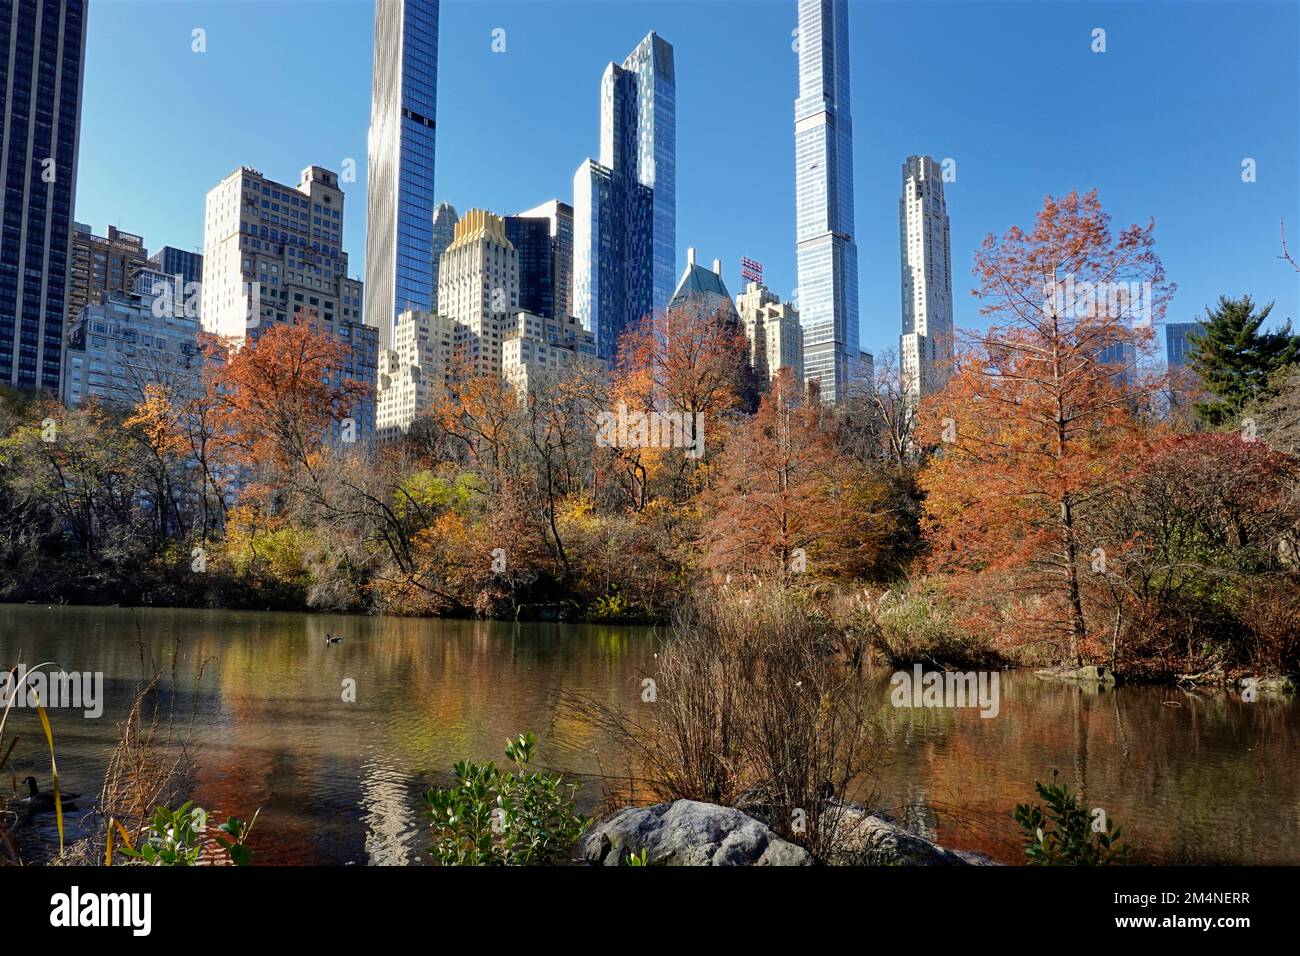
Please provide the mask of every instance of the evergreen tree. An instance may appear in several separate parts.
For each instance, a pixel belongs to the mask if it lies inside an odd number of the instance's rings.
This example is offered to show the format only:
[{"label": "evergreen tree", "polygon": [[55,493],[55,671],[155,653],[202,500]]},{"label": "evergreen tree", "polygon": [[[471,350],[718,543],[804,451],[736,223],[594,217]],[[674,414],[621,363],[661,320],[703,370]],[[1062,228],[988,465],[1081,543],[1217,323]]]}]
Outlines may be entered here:
[{"label": "evergreen tree", "polygon": [[1207,309],[1203,327],[1193,340],[1188,364],[1214,399],[1196,405],[1197,415],[1209,426],[1219,426],[1230,422],[1248,402],[1265,395],[1271,375],[1279,369],[1300,359],[1300,335],[1292,334],[1289,319],[1278,332],[1259,332],[1272,309],[1273,302],[1257,311],[1250,295],[1239,298],[1220,297],[1216,309]]}]

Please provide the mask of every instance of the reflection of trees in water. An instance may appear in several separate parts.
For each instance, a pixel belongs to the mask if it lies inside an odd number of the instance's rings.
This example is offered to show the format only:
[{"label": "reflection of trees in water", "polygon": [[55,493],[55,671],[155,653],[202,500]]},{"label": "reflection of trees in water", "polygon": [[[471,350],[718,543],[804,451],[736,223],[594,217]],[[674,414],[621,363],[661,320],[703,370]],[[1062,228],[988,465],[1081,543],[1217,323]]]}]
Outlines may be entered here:
[{"label": "reflection of trees in water", "polygon": [[1300,735],[1300,704],[1279,700],[1244,703],[1236,693],[1149,687],[1094,688],[1046,682],[1020,672],[1002,675],[1002,708],[998,718],[981,719],[975,711],[892,708],[883,678],[881,718],[891,756],[877,770],[878,805],[902,821],[934,818],[939,843],[984,852],[1008,862],[1021,862],[1019,830],[1009,816],[1015,803],[1032,799],[1035,780],[1049,782],[1055,769],[1088,809],[1100,807],[1120,824],[1148,862],[1300,863],[1300,820],[1294,810],[1300,800],[1300,775],[1293,771]]}]

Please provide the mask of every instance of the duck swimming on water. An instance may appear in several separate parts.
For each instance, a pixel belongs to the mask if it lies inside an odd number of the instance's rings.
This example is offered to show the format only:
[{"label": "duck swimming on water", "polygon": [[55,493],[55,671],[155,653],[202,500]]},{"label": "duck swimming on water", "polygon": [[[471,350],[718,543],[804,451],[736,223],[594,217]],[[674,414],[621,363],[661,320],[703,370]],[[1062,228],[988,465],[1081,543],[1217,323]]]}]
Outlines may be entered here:
[{"label": "duck swimming on water", "polygon": [[[15,799],[9,802],[9,806],[15,809],[23,809],[30,813],[51,812],[55,810],[55,798],[53,793],[40,791],[35,777],[29,776],[22,781],[28,788],[29,794],[25,797]],[[80,794],[59,793],[61,803],[66,807],[75,802]]]},{"label": "duck swimming on water", "polygon": [[344,637],[340,636],[332,636],[327,632],[325,636],[325,644],[334,644],[341,643]]}]

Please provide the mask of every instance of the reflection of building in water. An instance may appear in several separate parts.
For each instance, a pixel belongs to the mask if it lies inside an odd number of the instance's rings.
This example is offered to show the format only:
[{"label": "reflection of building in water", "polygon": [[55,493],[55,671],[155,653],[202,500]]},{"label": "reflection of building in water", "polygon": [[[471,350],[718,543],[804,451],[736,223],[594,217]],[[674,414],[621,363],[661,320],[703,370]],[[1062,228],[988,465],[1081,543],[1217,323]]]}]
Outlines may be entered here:
[{"label": "reflection of building in water", "polygon": [[408,773],[395,769],[372,756],[363,766],[360,777],[362,817],[365,833],[366,862],[371,865],[406,865],[419,855],[421,826],[411,795],[417,784]]}]

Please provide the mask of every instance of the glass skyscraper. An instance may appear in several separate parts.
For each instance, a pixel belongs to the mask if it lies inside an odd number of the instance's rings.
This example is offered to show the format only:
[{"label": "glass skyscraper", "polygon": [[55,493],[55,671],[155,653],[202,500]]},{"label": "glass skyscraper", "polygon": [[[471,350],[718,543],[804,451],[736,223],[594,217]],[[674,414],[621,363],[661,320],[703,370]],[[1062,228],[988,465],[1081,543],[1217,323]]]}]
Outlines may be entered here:
[{"label": "glass skyscraper", "polygon": [[0,384],[23,389],[59,391],[70,268],[84,62],[86,4],[83,0],[8,0],[0,8],[0,168]]},{"label": "glass skyscraper", "polygon": [[435,210],[432,222],[432,244],[431,251],[432,273],[432,311],[437,311],[438,301],[438,286],[440,258],[453,240],[455,227],[459,219],[455,206],[443,201]]},{"label": "glass skyscraper", "polygon": [[664,309],[673,293],[675,278],[675,71],[672,45],[650,32],[619,66],[610,62],[602,78],[600,161],[585,160],[574,178],[574,247],[573,312],[595,336],[600,356],[607,359],[615,356],[618,337],[652,311]]},{"label": "glass skyscraper", "polygon": [[439,0],[378,0],[376,7],[372,108],[368,153],[368,199],[365,322],[380,329],[381,348],[390,348],[395,317],[408,308],[429,311],[435,307],[437,294],[433,279],[433,226]]},{"label": "glass skyscraper", "polygon": [[800,0],[798,30],[799,95],[795,108],[796,218],[798,305],[805,336],[805,377],[819,382],[822,400],[833,403],[843,397],[853,374],[851,365],[859,357],[857,254],[854,233],[852,129],[850,110],[848,0]]}]

